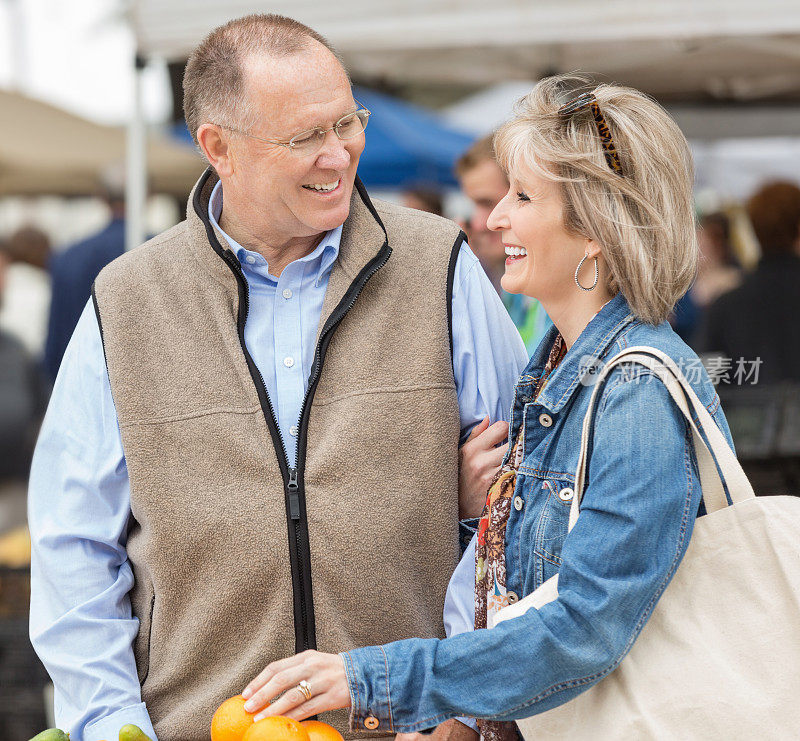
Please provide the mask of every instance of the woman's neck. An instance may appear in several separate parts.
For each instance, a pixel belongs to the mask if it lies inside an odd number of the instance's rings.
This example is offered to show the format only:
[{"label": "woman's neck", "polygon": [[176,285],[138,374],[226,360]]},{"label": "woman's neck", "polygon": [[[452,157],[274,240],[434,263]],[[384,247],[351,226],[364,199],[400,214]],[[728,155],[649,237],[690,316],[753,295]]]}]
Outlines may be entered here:
[{"label": "woman's neck", "polygon": [[541,301],[543,307],[563,338],[566,348],[570,349],[592,319],[613,296],[604,287],[601,291],[599,284],[595,291],[578,294],[572,294],[568,297],[550,301],[545,300]]}]

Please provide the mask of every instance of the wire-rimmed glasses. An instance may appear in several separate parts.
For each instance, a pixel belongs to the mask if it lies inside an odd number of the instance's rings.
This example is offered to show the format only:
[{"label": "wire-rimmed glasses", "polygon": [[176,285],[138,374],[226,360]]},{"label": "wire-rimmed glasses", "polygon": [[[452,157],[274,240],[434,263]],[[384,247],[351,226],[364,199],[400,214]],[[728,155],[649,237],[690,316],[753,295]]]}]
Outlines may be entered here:
[{"label": "wire-rimmed glasses", "polygon": [[321,147],[328,132],[333,131],[339,139],[344,140],[356,137],[365,131],[371,112],[356,100],[360,108],[343,116],[331,127],[327,128],[318,127],[300,132],[287,141],[270,140],[230,127],[223,127],[240,134],[267,143],[288,148],[294,155],[305,156],[316,153]]}]

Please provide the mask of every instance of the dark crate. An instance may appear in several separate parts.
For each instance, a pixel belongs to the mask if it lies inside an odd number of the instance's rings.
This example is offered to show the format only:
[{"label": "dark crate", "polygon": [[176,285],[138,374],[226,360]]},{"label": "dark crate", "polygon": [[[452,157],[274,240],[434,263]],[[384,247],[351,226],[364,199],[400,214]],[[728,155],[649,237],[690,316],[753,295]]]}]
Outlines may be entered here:
[{"label": "dark crate", "polygon": [[0,740],[5,741],[27,741],[47,727],[44,709],[44,701],[42,688],[10,688],[0,683]]},{"label": "dark crate", "polygon": [[16,568],[0,567],[0,620],[7,618],[18,618],[27,620],[29,612],[30,600],[30,568]]},{"label": "dark crate", "polygon": [[[49,680],[46,671],[36,655],[30,643],[28,630],[27,601],[25,611],[17,609],[13,612],[25,612],[24,617],[0,617],[0,741],[26,741],[47,727],[43,690]],[[17,573],[10,579],[4,579],[2,583],[7,587],[10,583],[16,588],[24,584],[24,579],[19,579]],[[9,573],[5,570],[3,576]]]}]

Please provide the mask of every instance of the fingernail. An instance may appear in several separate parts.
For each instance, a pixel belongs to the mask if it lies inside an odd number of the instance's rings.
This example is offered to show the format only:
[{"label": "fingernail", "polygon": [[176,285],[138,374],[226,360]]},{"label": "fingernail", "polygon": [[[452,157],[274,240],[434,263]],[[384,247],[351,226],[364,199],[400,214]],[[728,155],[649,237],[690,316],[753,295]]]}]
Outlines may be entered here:
[{"label": "fingernail", "polygon": [[255,704],[253,701],[249,701],[244,704],[244,710],[247,712],[251,712],[257,708],[255,708]]},{"label": "fingernail", "polygon": [[248,687],[243,690],[242,695],[245,699],[249,699],[252,695],[253,691]]},{"label": "fingernail", "polygon": [[255,723],[256,722],[259,721],[266,717],[266,715],[264,714],[257,714],[259,715],[255,715],[253,719]]}]

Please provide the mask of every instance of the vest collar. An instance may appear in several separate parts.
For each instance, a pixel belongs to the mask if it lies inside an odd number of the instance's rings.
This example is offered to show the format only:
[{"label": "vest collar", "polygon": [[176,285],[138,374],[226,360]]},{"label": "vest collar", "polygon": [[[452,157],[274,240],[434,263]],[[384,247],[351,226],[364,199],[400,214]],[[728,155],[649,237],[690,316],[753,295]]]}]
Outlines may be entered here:
[{"label": "vest collar", "polygon": [[[337,267],[349,278],[348,284],[354,280],[368,264],[389,247],[386,230],[362,182],[356,176],[348,217],[344,224],[339,254],[334,267],[334,273]],[[225,263],[236,258],[227,242],[211,223],[208,216],[209,201],[214,187],[220,178],[210,166],[199,178],[190,195],[187,210],[187,224],[192,249],[197,260],[215,279],[227,284],[231,282],[231,271]],[[334,284],[339,285],[342,281],[337,280]],[[323,310],[323,318],[328,313]]]}]

